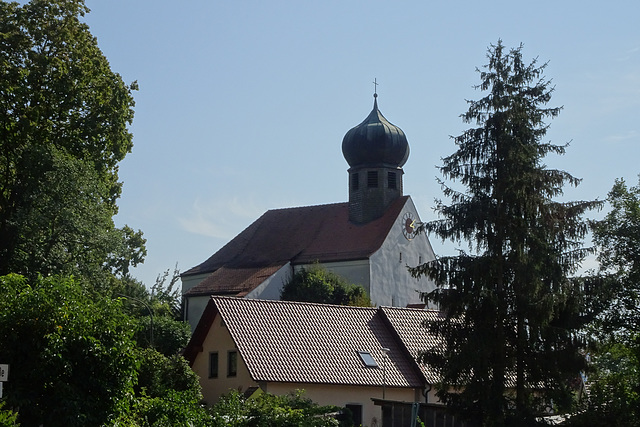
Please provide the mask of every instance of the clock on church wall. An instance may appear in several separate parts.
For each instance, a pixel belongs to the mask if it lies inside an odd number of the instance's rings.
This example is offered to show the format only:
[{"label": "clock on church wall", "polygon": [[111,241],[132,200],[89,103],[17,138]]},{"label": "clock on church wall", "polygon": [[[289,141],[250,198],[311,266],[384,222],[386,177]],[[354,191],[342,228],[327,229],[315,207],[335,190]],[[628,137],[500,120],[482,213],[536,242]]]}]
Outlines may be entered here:
[{"label": "clock on church wall", "polygon": [[402,230],[404,237],[408,240],[412,240],[416,235],[416,229],[417,225],[415,216],[410,212],[406,212],[402,218]]}]

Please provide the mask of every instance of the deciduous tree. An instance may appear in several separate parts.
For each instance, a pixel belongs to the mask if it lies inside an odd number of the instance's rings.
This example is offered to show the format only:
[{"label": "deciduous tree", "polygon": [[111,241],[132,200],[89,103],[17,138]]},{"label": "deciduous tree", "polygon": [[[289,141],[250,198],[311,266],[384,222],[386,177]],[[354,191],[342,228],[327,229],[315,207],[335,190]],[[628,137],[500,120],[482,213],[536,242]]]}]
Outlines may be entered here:
[{"label": "deciduous tree", "polygon": [[593,222],[593,236],[598,249],[598,259],[600,266],[600,280],[604,285],[607,307],[593,323],[591,333],[599,339],[591,354],[592,368],[589,376],[590,390],[587,405],[581,413],[571,419],[571,424],[576,426],[599,425],[636,426],[640,424],[640,185],[628,187],[624,180],[618,179],[608,195],[608,202],[611,209],[604,219]]},{"label": "deciduous tree", "polygon": [[142,262],[145,252],[143,234],[128,227],[116,228],[111,218],[118,212],[116,202],[121,192],[121,184],[118,180],[118,164],[132,148],[132,137],[127,128],[132,121],[134,102],[131,93],[136,84],[126,85],[118,74],[113,72],[86,24],[80,20],[88,10],[82,0],[33,0],[23,5],[11,2],[0,1],[0,155],[0,274],[19,273],[34,279],[40,274],[71,274],[99,283],[105,283],[110,274],[126,274],[130,266]]},{"label": "deciduous tree", "polygon": [[7,383],[4,391],[9,407],[18,409],[20,423],[24,425],[68,426],[104,425],[113,414],[126,411],[136,379],[137,364],[133,328],[129,317],[124,314],[119,301],[106,298],[88,290],[70,278],[48,277],[29,282],[21,275],[0,276],[0,360],[11,365],[11,382]]},{"label": "deciduous tree", "polygon": [[607,196],[611,209],[603,220],[593,222],[594,240],[598,248],[598,259],[601,269],[601,274],[605,276],[611,292],[609,300],[610,306],[602,318],[599,329],[609,333],[615,332],[625,337],[633,337],[640,329],[640,180],[637,186],[628,187],[624,180],[618,179]]},{"label": "deciduous tree", "polygon": [[488,425],[523,425],[534,420],[535,413],[545,405],[568,405],[571,401],[571,386],[585,363],[580,351],[579,328],[585,319],[581,317],[582,290],[571,278],[587,251],[580,241],[588,230],[583,214],[588,210],[600,206],[598,202],[561,202],[553,200],[563,194],[564,184],[577,185],[580,181],[566,172],[547,168],[542,159],[548,154],[564,154],[566,146],[543,141],[549,125],[544,122],[559,115],[560,107],[548,107],[554,87],[544,76],[545,65],[534,60],[527,64],[522,57],[522,45],[508,51],[500,41],[488,49],[488,64],[479,70],[480,82],[475,88],[484,92],[480,100],[468,101],[469,109],[461,118],[472,126],[454,139],[458,150],[444,159],[440,171],[451,183],[441,182],[444,195],[452,200],[450,205],[438,200],[437,209],[442,218],[423,225],[421,230],[434,233],[442,239],[468,243],[469,251],[459,250],[458,256],[445,256],[411,270],[416,276],[426,275],[435,281],[437,288],[424,297],[437,303],[445,314],[444,320],[429,325],[430,329],[441,336],[445,345],[444,350],[426,351],[421,359],[434,367],[441,376],[437,394],[451,407]]}]

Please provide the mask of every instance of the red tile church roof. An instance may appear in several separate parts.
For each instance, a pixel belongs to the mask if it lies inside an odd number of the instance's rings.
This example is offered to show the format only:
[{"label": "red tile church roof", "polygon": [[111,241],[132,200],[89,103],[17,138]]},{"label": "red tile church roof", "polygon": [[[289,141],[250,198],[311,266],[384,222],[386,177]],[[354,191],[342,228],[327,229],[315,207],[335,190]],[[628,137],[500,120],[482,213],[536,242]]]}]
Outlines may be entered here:
[{"label": "red tile church roof", "polygon": [[393,202],[382,217],[362,225],[355,224],[349,221],[348,204],[343,203],[269,210],[203,263],[183,273],[182,277],[209,273],[213,273],[202,283],[191,289],[187,295],[201,295],[215,293],[228,294],[242,291],[247,292],[251,290],[246,287],[253,283],[250,278],[272,274],[288,262],[299,264],[366,259],[380,248],[409,197],[404,195]]}]

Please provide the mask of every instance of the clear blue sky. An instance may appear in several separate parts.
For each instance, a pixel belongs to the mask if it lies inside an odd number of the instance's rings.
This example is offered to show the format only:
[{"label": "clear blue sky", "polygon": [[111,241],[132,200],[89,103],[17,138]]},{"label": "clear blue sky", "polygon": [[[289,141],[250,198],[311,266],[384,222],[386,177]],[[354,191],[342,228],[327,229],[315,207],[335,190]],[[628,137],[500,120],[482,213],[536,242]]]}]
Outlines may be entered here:
[{"label": "clear blue sky", "polygon": [[[205,260],[267,209],[347,201],[347,165],[341,153],[342,136],[363,120],[371,110],[374,78],[378,80],[379,107],[388,120],[405,130],[412,151],[404,170],[405,193],[413,197],[423,220],[434,219],[434,199],[442,196],[436,180],[440,159],[456,150],[448,135],[457,135],[467,127],[458,116],[466,110],[465,99],[476,99],[482,95],[471,87],[479,81],[475,68],[486,64],[486,48],[500,38],[508,48],[524,43],[524,58],[550,62],[545,75],[557,85],[551,105],[565,107],[559,117],[552,121],[548,139],[557,144],[572,141],[566,156],[548,158],[547,165],[565,170],[584,180],[577,189],[566,189],[567,200],[604,198],[617,177],[635,185],[640,168],[640,32],[638,22],[640,3],[636,0],[610,1],[449,1],[246,1],[86,0],[92,12],[85,17],[113,69],[128,82],[137,81],[133,152],[121,163],[120,178],[125,184],[116,223],[144,230],[149,256],[133,274],[150,287],[159,273],[177,264],[181,272]],[[449,247],[431,239],[437,254],[451,252]]]}]

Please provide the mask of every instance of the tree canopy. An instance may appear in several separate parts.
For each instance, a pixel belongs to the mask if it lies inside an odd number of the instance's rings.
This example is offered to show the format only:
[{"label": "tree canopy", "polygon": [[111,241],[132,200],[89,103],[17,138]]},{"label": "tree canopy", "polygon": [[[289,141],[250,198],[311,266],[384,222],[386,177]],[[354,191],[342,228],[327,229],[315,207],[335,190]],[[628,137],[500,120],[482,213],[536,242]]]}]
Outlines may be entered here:
[{"label": "tree canopy", "polygon": [[437,200],[437,209],[441,218],[423,225],[421,230],[433,233],[442,239],[468,243],[469,251],[460,249],[457,256],[445,256],[410,270],[415,276],[426,275],[435,281],[437,288],[424,297],[440,305],[446,316],[442,321],[435,322],[428,327],[443,338],[446,350],[426,351],[421,359],[434,367],[441,377],[437,393],[450,407],[487,425],[524,424],[533,421],[536,413],[552,402],[557,408],[571,404],[571,388],[586,362],[580,352],[579,328],[586,320],[581,316],[584,295],[579,285],[570,279],[589,250],[582,247],[582,239],[589,228],[582,215],[588,210],[600,206],[599,202],[560,202],[553,199],[562,195],[564,184],[577,185],[580,181],[564,171],[546,168],[542,160],[547,154],[564,154],[566,146],[543,141],[549,125],[544,122],[559,115],[560,107],[548,107],[554,87],[543,75],[547,64],[525,63],[522,54],[523,46],[507,50],[500,41],[487,49],[488,64],[478,71],[481,81],[475,88],[484,92],[481,99],[468,101],[469,109],[460,117],[472,126],[454,139],[458,151],[443,159],[442,175],[463,188],[441,181],[444,195],[451,199],[451,205]]},{"label": "tree canopy", "polygon": [[604,219],[593,222],[593,236],[598,249],[598,259],[600,266],[600,280],[603,284],[607,305],[602,314],[593,322],[590,333],[599,339],[591,350],[591,367],[588,380],[590,385],[589,396],[582,412],[571,419],[570,425],[580,426],[601,425],[640,426],[640,236],[640,184],[629,187],[624,180],[618,179],[608,195],[608,202],[611,209]]},{"label": "tree canopy", "polygon": [[638,185],[629,187],[624,180],[618,179],[607,196],[611,209],[604,219],[593,223],[594,240],[599,250],[598,257],[602,274],[606,276],[610,291],[609,300],[611,304],[598,327],[607,332],[617,332],[626,337],[636,334],[640,329],[640,178]]},{"label": "tree canopy", "polygon": [[121,184],[118,180],[118,164],[132,148],[132,136],[127,129],[133,118],[134,102],[131,93],[137,84],[126,85],[118,74],[113,72],[86,24],[80,20],[88,10],[82,0],[33,0],[23,5],[11,2],[0,1],[0,111],[0,274],[19,273],[34,279],[40,274],[73,274],[84,279],[104,283],[111,274],[127,274],[129,267],[142,261],[146,253],[142,234],[128,227],[116,228],[111,218],[118,212],[116,202],[121,192]]},{"label": "tree canopy", "polygon": [[123,312],[119,302],[88,291],[69,278],[43,278],[31,283],[20,275],[0,276],[0,360],[11,365],[11,382],[5,386],[5,396],[10,407],[19,409],[19,420],[23,425],[72,426],[101,425],[107,421],[110,415],[122,411],[135,382],[137,366],[133,328],[128,317]]}]

